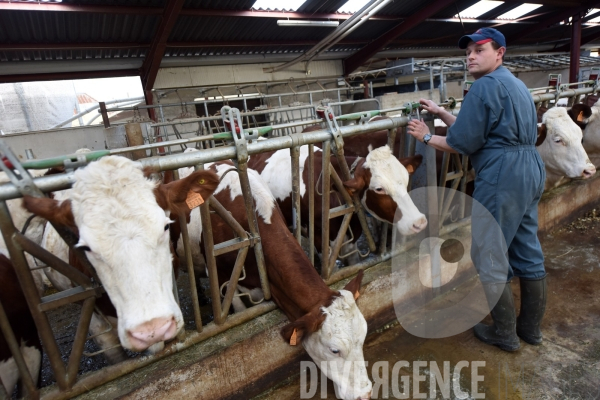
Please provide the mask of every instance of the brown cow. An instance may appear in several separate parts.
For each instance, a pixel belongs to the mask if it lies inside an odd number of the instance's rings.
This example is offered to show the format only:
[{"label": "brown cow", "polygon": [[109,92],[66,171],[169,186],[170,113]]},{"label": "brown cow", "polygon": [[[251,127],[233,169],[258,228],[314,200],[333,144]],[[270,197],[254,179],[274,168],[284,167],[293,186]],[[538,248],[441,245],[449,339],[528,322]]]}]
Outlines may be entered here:
[{"label": "brown cow", "polygon": [[[283,337],[290,344],[301,343],[319,367],[325,362],[327,366],[325,373],[338,388],[342,397],[348,400],[369,399],[372,386],[367,374],[362,349],[367,330],[366,321],[355,303],[362,278],[362,271],[342,290],[332,290],[322,280],[299,244],[288,229],[284,218],[269,189],[256,171],[249,169],[248,174],[252,192],[270,288],[273,299],[291,321],[280,330]],[[227,172],[233,168],[232,162],[221,162],[205,166],[220,176],[222,180],[213,195],[245,229],[249,229],[239,177],[236,172]],[[213,236],[216,244],[236,237],[230,227],[216,214],[211,214]],[[216,258],[220,285],[228,281],[238,252],[222,254]],[[241,282],[247,290],[260,288],[260,282],[254,256],[250,252],[245,263],[246,278]],[[337,374],[334,367],[340,372],[348,361],[353,363],[349,375]]]}]

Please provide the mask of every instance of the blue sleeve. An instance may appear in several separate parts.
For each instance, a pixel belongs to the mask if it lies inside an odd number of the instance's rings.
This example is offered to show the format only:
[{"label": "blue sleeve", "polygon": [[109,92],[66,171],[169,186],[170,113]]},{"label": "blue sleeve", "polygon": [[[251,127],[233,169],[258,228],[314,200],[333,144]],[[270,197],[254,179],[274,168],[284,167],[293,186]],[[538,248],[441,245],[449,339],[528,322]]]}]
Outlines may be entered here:
[{"label": "blue sleeve", "polygon": [[447,144],[457,151],[463,154],[470,155],[477,151],[484,145],[493,126],[497,125],[498,121],[497,115],[485,99],[489,94],[486,94],[486,85],[482,82],[475,82],[481,85],[474,84],[464,100],[456,120],[448,129],[447,136]]}]

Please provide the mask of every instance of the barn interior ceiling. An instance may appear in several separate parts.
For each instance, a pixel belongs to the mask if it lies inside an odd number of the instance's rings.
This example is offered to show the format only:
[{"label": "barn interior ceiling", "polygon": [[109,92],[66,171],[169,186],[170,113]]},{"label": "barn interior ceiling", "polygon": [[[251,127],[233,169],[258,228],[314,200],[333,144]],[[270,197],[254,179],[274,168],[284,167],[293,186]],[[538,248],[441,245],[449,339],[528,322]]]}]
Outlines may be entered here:
[{"label": "barn interior ceiling", "polygon": [[[0,1],[0,82],[12,82],[140,75],[145,90],[152,89],[160,67],[190,66],[272,62],[283,63],[299,59],[304,63],[310,60],[335,59],[343,61],[345,73],[382,67],[387,62],[400,58],[463,55],[456,45],[460,36],[482,27],[495,27],[506,35],[510,54],[570,51],[572,21],[582,20],[581,46],[590,50],[600,47],[600,1],[572,0],[491,1],[468,0],[302,0],[271,2],[264,0],[119,0]],[[279,26],[277,20],[302,21],[338,21],[339,27]],[[370,5],[372,10],[367,16],[358,19],[356,14]],[[284,2],[287,10],[271,9]]]}]

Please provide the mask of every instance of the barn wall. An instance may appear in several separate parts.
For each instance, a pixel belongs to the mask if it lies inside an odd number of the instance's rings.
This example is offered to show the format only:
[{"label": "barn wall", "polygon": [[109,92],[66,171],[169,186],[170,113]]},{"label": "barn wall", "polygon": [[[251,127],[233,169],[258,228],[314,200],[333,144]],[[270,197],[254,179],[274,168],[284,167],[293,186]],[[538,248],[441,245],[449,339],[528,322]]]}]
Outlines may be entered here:
[{"label": "barn wall", "polygon": [[310,75],[306,75],[303,62],[291,68],[276,72],[270,73],[263,72],[263,68],[275,67],[281,63],[247,64],[233,65],[187,67],[169,68],[160,68],[154,88],[156,89],[189,87],[194,86],[209,86],[239,84],[255,82],[272,82],[292,79],[300,81],[304,79],[312,79],[326,77],[337,77],[343,74],[342,62],[338,60],[316,61],[310,63]]}]

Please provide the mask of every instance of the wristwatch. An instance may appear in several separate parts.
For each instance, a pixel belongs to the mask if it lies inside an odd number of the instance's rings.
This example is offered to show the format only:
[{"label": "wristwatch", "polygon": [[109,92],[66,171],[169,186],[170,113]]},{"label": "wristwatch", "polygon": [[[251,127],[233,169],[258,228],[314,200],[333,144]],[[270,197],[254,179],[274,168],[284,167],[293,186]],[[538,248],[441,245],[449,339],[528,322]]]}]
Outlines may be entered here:
[{"label": "wristwatch", "polygon": [[423,143],[426,145],[428,145],[428,142],[431,140],[432,136],[430,133],[426,133],[428,134],[424,135],[423,139]]}]

